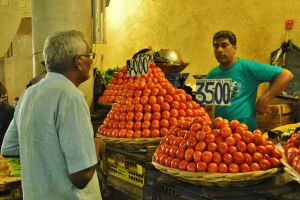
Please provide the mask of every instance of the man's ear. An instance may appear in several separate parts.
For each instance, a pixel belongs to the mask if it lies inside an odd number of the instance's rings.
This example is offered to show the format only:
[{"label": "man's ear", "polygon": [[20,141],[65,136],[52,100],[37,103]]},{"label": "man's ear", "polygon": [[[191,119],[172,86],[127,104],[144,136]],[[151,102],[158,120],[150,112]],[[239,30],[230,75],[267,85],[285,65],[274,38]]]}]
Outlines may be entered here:
[{"label": "man's ear", "polygon": [[76,55],[74,59],[75,67],[75,68],[81,70],[82,68],[81,64],[82,66],[82,61],[78,55],[77,56]]}]

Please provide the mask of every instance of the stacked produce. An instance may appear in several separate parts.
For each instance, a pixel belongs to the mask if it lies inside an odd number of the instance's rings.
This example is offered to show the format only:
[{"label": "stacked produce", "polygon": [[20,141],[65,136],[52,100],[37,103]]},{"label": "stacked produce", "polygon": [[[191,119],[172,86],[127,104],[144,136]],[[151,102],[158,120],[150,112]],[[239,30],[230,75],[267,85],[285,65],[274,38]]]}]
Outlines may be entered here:
[{"label": "stacked produce", "polygon": [[288,163],[299,173],[300,173],[300,129],[298,132],[293,134],[290,139],[289,138],[285,147],[285,155]]},{"label": "stacked produce", "polygon": [[172,84],[168,82],[160,68],[157,68],[154,63],[151,63],[147,74],[142,75],[139,77],[128,77],[126,68],[122,68],[119,72],[115,73],[113,78],[107,89],[102,97],[102,102],[115,102],[103,123],[97,131],[102,135],[110,137],[129,138],[144,138],[165,136],[168,132],[170,127],[176,126],[178,122],[196,117],[200,118],[209,126],[211,122],[209,116],[203,107],[192,100],[192,95],[186,94],[184,90],[175,88]]},{"label": "stacked produce", "polygon": [[245,124],[241,124],[239,121],[235,120],[228,122],[228,120],[218,117],[214,119],[213,129],[202,120],[197,117],[193,119],[178,123],[176,127],[172,127],[168,135],[161,140],[160,144],[154,154],[154,161],[167,167],[176,168],[180,170],[194,172],[207,172],[234,173],[255,171],[262,170],[267,170],[271,168],[276,168],[281,166],[280,157],[281,159],[281,152],[277,150],[272,142],[265,139],[260,130],[256,130],[252,133]]}]

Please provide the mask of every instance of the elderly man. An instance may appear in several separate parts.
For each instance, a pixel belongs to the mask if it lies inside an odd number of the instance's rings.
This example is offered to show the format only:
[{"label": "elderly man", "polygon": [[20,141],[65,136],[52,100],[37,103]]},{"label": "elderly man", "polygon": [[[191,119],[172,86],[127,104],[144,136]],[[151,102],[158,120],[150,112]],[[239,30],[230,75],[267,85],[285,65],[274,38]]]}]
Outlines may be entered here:
[{"label": "elderly man", "polygon": [[46,67],[48,72],[45,78],[34,85],[28,88],[20,98],[16,107],[15,116],[6,133],[1,150],[3,156],[11,156],[20,155],[23,193],[25,200],[57,199],[70,200],[82,200],[101,199],[99,185],[95,169],[97,162],[97,158],[104,150],[104,143],[99,138],[93,139],[93,129],[90,120],[90,113],[82,92],[77,88],[80,84],[89,79],[89,72],[95,56],[90,47],[85,40],[83,34],[77,31],[67,31],[53,34],[46,39],[43,52]]}]

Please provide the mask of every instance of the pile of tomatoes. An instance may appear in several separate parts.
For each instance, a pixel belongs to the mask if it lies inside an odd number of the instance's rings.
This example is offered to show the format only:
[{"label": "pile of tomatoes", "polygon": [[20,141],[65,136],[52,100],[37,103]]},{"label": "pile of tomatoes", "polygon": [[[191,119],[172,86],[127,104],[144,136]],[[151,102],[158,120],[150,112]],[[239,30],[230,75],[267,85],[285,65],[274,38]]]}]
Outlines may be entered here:
[{"label": "pile of tomatoes", "polygon": [[[102,135],[110,137],[129,138],[137,138],[162,137],[166,135],[171,127],[177,125],[179,121],[196,117],[200,117],[201,119],[210,123],[210,117],[203,107],[192,100],[192,96],[188,94],[182,89],[176,89],[165,77],[163,72],[153,64],[149,66],[149,72],[139,77],[128,77],[126,69],[122,68],[112,80],[112,82],[108,88],[104,93],[107,95],[102,97],[111,98],[115,102],[103,123],[97,131]],[[103,102],[106,98],[102,99]]]},{"label": "pile of tomatoes", "polygon": [[204,121],[200,118],[196,117],[191,120],[186,120],[177,124],[177,126],[171,128],[167,136],[163,138],[154,154],[154,161],[160,164],[168,167],[177,168],[180,170],[194,172],[207,172],[234,173],[255,171],[262,170],[267,170],[271,168],[276,168],[281,166],[280,158],[282,157],[281,152],[277,150],[272,142],[264,138],[261,131],[257,129],[252,133],[245,124],[241,124],[238,120],[233,120],[229,122],[225,119],[218,117],[214,119],[213,129]]},{"label": "pile of tomatoes", "polygon": [[289,164],[299,173],[300,173],[300,129],[298,132],[293,134],[289,140],[288,140],[286,145],[285,148],[285,152],[286,158]]}]

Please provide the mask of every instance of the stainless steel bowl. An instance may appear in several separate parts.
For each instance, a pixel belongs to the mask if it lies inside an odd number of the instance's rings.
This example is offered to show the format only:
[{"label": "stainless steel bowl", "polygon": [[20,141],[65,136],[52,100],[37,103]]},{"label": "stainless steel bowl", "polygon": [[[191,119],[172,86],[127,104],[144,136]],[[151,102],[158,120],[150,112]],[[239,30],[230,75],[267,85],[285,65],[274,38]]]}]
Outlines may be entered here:
[{"label": "stainless steel bowl", "polygon": [[181,59],[179,53],[177,51],[168,49],[160,49],[158,53],[159,53],[160,57],[164,58],[165,59],[171,64],[179,64],[181,63]]}]

